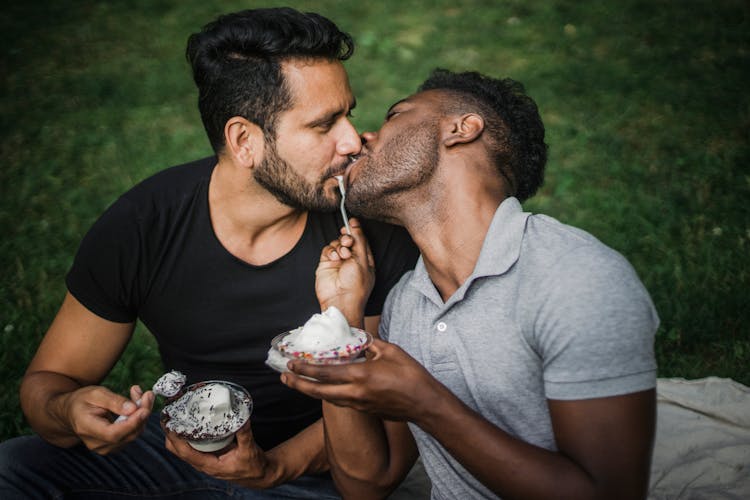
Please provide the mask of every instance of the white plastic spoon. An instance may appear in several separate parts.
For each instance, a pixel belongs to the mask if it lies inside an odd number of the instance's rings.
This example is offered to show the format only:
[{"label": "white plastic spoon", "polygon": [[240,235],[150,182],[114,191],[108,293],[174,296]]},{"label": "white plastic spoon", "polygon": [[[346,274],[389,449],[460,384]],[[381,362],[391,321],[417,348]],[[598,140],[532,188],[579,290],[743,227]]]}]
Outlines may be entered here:
[{"label": "white plastic spoon", "polygon": [[341,193],[340,211],[344,220],[347,235],[351,235],[351,229],[349,223],[348,218],[345,207],[346,189],[344,183],[344,179],[343,175],[336,175],[335,177],[338,182],[338,186]]}]

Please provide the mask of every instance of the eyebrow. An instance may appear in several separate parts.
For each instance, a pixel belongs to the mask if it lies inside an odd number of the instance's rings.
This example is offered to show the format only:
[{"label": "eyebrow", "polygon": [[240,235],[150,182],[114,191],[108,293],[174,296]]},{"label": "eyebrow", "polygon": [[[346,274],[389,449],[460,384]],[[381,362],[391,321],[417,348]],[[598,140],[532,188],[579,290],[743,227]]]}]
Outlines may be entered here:
[{"label": "eyebrow", "polygon": [[339,109],[329,113],[322,117],[314,120],[306,124],[307,127],[313,128],[322,125],[330,123],[334,121],[339,117],[346,114],[352,110],[356,108],[357,103],[356,98],[353,98],[347,110],[343,109]]}]

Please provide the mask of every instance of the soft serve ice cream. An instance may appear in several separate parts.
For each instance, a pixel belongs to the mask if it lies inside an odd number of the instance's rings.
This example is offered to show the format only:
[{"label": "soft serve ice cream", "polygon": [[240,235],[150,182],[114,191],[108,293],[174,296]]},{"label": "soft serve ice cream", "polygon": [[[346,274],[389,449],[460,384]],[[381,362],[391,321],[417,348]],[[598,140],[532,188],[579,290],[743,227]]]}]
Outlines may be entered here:
[{"label": "soft serve ice cream", "polygon": [[231,442],[234,434],[249,418],[253,404],[248,393],[241,387],[228,382],[210,381],[193,385],[178,399],[166,406],[163,410],[167,428],[186,439],[192,447],[200,451],[215,451],[223,448]]},{"label": "soft serve ice cream", "polygon": [[337,308],[332,306],[322,313],[315,314],[302,326],[275,338],[272,342],[272,346],[268,353],[267,364],[278,371],[286,371],[286,364],[291,359],[303,359],[308,362],[323,364],[331,364],[349,362],[361,354],[371,341],[371,337],[364,331],[354,328],[350,328],[347,320]]}]

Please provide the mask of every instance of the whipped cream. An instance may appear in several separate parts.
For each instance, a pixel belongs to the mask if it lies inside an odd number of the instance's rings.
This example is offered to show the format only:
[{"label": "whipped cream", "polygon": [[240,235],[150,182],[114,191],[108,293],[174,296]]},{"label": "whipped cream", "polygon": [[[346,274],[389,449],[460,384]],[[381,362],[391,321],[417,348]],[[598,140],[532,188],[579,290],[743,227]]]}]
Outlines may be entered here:
[{"label": "whipped cream", "polygon": [[267,365],[281,372],[287,371],[287,362],[291,359],[303,359],[308,362],[330,364],[350,362],[356,359],[367,347],[371,341],[371,337],[364,331],[354,328],[350,328],[348,322],[341,312],[336,307],[332,306],[322,313],[314,314],[304,325],[289,332],[278,336],[273,340],[271,348],[268,352]]},{"label": "whipped cream", "polygon": [[332,306],[322,313],[315,314],[300,328],[295,329],[284,339],[283,344],[287,350],[310,352],[326,351],[355,341],[357,337],[351,331],[348,322],[341,312],[336,307]]}]

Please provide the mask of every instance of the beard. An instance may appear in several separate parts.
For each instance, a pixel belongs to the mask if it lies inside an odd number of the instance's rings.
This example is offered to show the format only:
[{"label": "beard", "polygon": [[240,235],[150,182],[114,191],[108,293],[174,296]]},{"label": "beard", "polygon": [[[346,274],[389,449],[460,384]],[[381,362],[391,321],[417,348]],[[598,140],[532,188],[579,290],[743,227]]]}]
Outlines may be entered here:
[{"label": "beard", "polygon": [[397,222],[400,203],[403,195],[423,185],[432,177],[439,160],[439,130],[437,122],[427,122],[412,127],[403,131],[398,135],[383,143],[378,154],[367,154],[359,159],[361,172],[347,190],[346,204],[352,213],[362,217],[391,222]]},{"label": "beard", "polygon": [[297,173],[292,166],[278,155],[274,141],[267,137],[263,160],[253,171],[253,176],[256,181],[282,203],[296,209],[320,211],[326,212],[335,210],[338,206],[338,199],[327,197],[323,182],[329,177],[332,177],[336,171],[341,169],[329,168],[321,177],[317,183],[313,184]]}]

